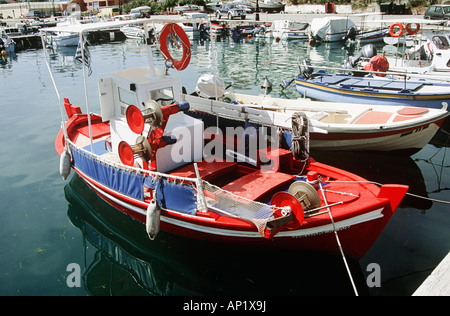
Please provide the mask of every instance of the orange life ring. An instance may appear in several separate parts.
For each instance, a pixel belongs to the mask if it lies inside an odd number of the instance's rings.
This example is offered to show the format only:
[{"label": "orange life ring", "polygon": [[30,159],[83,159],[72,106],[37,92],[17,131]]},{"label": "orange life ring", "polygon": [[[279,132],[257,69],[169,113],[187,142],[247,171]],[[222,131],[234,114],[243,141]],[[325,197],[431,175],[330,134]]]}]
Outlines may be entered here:
[{"label": "orange life ring", "polygon": [[[180,71],[185,69],[188,65],[190,61],[191,55],[191,48],[190,41],[187,35],[181,26],[177,24],[173,23],[167,23],[163,28],[159,40],[160,44],[159,48],[165,59],[167,60],[169,59],[173,61],[173,67]],[[181,42],[183,50],[183,55],[181,59],[177,61],[170,54],[168,49],[167,40],[171,33],[175,33],[179,38]]]},{"label": "orange life ring", "polygon": [[[404,27],[402,23],[397,22],[397,23],[392,24],[389,29],[389,34],[393,37],[400,37],[403,33]],[[394,32],[394,28],[396,27],[398,27],[401,29],[397,32]]]},{"label": "orange life ring", "polygon": [[[406,31],[410,34],[416,34],[420,29],[420,24],[418,23],[407,23],[406,26]],[[411,27],[409,27],[413,24],[415,25],[415,29],[411,29]]]}]

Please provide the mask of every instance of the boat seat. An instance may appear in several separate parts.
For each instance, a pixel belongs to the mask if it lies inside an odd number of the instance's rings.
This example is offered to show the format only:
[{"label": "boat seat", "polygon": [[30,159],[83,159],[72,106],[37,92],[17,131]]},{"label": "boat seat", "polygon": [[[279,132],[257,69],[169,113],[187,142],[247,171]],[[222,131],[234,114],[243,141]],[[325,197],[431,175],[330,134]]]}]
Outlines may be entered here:
[{"label": "boat seat", "polygon": [[[197,163],[198,171],[199,169],[200,178],[207,181],[211,181],[213,179],[234,171],[237,167],[238,164],[235,162],[226,161],[218,162],[214,161],[210,162],[204,160]],[[196,178],[196,176],[193,164],[189,164],[175,171],[170,173],[172,175],[181,177]]]},{"label": "boat seat", "polygon": [[369,111],[356,120],[353,124],[383,124],[387,123],[389,119],[393,114],[392,112],[373,111]]},{"label": "boat seat", "polygon": [[256,200],[260,198],[269,192],[291,181],[296,176],[288,174],[279,172],[262,172],[258,170],[240,177],[236,180],[231,182],[221,188],[223,189],[250,200]]}]

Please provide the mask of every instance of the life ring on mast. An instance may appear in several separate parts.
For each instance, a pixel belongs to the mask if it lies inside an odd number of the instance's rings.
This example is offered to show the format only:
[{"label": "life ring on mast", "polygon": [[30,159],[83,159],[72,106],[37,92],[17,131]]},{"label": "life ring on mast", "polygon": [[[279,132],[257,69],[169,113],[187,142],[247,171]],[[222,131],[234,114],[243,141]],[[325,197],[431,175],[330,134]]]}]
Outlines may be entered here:
[{"label": "life ring on mast", "polygon": [[[407,23],[406,26],[406,30],[408,33],[409,34],[416,34],[420,29],[420,25],[419,23]],[[415,24],[415,28],[411,28],[411,25]]]},{"label": "life ring on mast", "polygon": [[[185,69],[188,65],[190,61],[191,55],[191,48],[190,41],[187,35],[181,26],[177,24],[173,23],[167,23],[163,28],[159,39],[160,45],[159,49],[163,55],[166,60],[172,60],[174,68],[180,71]],[[181,42],[183,50],[183,55],[181,59],[177,61],[170,54],[167,43],[168,38],[171,33],[175,33],[179,38]]]},{"label": "life ring on mast", "polygon": [[[396,22],[391,25],[389,29],[389,34],[393,37],[400,37],[403,33],[404,27],[402,23]],[[394,32],[394,28],[396,27],[399,27],[399,31],[398,32]]]}]

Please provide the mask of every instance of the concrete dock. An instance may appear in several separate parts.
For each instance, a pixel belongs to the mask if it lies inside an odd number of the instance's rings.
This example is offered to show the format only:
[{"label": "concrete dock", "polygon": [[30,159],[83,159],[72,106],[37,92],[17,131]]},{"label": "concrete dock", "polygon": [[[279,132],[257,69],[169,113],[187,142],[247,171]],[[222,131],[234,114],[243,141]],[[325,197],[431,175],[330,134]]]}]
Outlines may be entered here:
[{"label": "concrete dock", "polygon": [[446,256],[441,262],[433,271],[430,275],[423,283],[413,294],[413,296],[450,296],[450,251]]}]

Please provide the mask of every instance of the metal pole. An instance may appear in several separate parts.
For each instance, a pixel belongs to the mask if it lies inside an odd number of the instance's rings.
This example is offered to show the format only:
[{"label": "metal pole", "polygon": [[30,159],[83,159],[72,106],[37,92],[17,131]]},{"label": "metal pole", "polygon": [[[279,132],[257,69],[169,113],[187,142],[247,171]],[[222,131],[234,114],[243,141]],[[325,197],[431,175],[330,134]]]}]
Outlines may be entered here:
[{"label": "metal pole", "polygon": [[259,11],[260,13],[259,6],[259,0],[257,0],[256,3],[255,19],[257,21],[259,21]]}]

